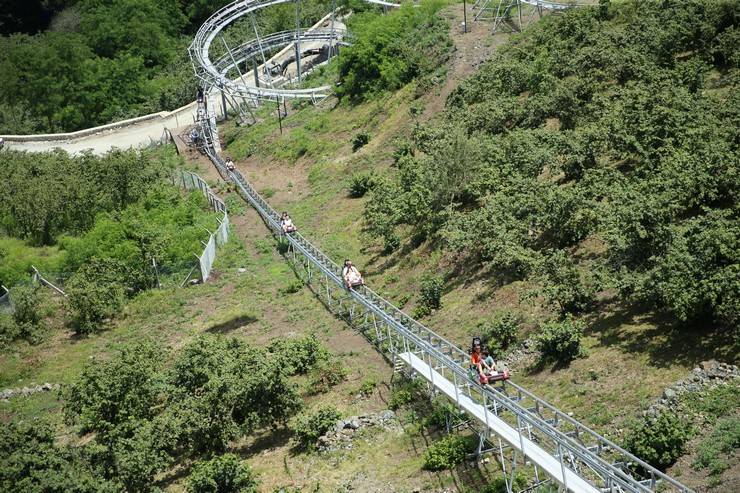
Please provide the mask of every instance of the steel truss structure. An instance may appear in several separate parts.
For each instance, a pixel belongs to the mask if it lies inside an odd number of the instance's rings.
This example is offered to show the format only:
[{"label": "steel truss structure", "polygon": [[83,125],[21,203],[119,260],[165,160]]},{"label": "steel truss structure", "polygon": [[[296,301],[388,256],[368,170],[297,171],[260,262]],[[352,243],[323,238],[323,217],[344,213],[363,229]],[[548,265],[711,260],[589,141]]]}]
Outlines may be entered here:
[{"label": "steel truss structure", "polygon": [[[361,332],[393,365],[427,381],[431,392],[448,398],[466,417],[462,423],[451,424],[451,428],[463,425],[473,428],[479,436],[478,454],[494,452],[504,472],[509,493],[513,493],[515,471],[523,468],[533,473],[534,481],[525,491],[532,491],[544,486],[581,493],[622,492],[638,493],[665,492],[692,493],[690,489],[651,466],[512,381],[501,382],[495,386],[481,386],[468,373],[468,354],[406,314],[365,285],[352,290],[345,289],[340,267],[298,232],[285,235],[279,225],[279,216],[237,170],[228,170],[219,154],[218,137],[214,112],[200,102],[197,123],[201,137],[197,145],[210,159],[224,179],[233,183],[241,197],[257,210],[267,226],[280,241],[284,255],[297,275],[331,311]],[[300,57],[299,41],[315,36],[319,39],[325,34],[334,42],[341,40],[335,30],[313,34],[298,30],[288,33],[277,33],[245,43],[214,62],[209,59],[208,47],[226,25],[258,8],[284,3],[289,0],[243,0],[228,5],[211,16],[199,31],[189,50],[196,73],[207,88],[221,88],[228,97],[249,100],[270,99],[274,100],[323,97],[325,88],[299,89],[247,86],[241,73],[242,85],[229,80],[227,73],[268,46],[279,46],[287,41],[296,44],[296,56]],[[526,4],[563,5],[533,0],[520,0]],[[500,0],[502,4],[520,1]],[[385,5],[382,0],[372,2]]]},{"label": "steel truss structure", "polygon": [[[691,493],[690,489],[646,463],[530,392],[510,380],[495,386],[480,386],[468,373],[468,355],[461,349],[413,319],[366,286],[351,290],[345,289],[340,267],[298,232],[285,236],[279,224],[279,215],[254,189],[238,171],[229,171],[221,158],[212,147],[204,146],[203,150],[226,180],[234,183],[239,194],[257,210],[270,230],[283,242],[285,255],[298,275],[332,312],[349,322],[362,333],[394,364],[406,364],[412,372],[426,379],[436,393],[444,395],[468,415],[480,438],[479,452],[495,451],[506,475],[508,487],[511,492],[514,471],[528,464],[533,468],[537,484],[548,484],[548,479],[566,491],[595,493],[600,492],[672,492]],[[204,133],[208,132],[211,120],[203,120],[202,125]]]},{"label": "steel truss structure", "polygon": [[[545,11],[556,13],[570,8],[577,7],[582,4],[576,1],[568,2],[558,2],[543,0],[476,0],[472,8],[475,13],[474,20],[493,20],[493,32],[521,32],[528,22],[532,20],[536,14],[540,18]],[[511,14],[516,13],[516,18]]]}]

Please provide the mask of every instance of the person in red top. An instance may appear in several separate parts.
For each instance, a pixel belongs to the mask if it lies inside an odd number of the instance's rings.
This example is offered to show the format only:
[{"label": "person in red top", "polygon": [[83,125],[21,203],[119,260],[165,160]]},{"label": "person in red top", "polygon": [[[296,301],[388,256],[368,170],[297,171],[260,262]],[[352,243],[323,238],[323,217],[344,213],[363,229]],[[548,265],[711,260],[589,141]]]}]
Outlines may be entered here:
[{"label": "person in red top", "polygon": [[473,340],[471,351],[471,365],[477,372],[479,376],[479,380],[481,384],[488,384],[488,379],[487,375],[492,369],[486,362],[482,354],[482,346],[480,338],[476,337]]}]

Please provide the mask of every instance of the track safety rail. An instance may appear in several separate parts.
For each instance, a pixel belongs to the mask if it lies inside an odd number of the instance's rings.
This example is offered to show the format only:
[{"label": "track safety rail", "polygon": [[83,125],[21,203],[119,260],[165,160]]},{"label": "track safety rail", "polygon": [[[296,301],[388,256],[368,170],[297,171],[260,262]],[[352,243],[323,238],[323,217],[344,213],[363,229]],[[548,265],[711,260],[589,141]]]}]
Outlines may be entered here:
[{"label": "track safety rail", "polygon": [[[460,393],[482,404],[491,416],[509,418],[521,437],[534,440],[560,462],[561,466],[574,472],[601,491],[658,492],[658,483],[662,483],[661,491],[674,491],[689,493],[690,489],[654,468],[548,403],[510,381],[497,388],[480,386],[467,372],[468,355],[450,342],[411,318],[365,285],[356,290],[345,290],[341,274],[341,267],[336,264],[298,232],[284,236],[279,224],[279,215],[251,186],[238,171],[229,171],[220,157],[211,149],[207,148],[206,153],[222,175],[235,184],[241,196],[255,208],[272,231],[285,239],[293,250],[303,256],[308,274],[308,284],[315,275],[323,275],[324,279],[340,289],[364,310],[360,316],[370,317],[376,330],[376,341],[393,355],[407,351],[420,356],[433,369],[452,381]],[[569,431],[558,429],[562,425],[571,425],[573,429]],[[567,489],[572,489],[563,482],[564,474],[557,480]],[[526,399],[532,401],[532,407],[523,405]],[[378,330],[378,323],[391,330]],[[639,477],[640,468],[646,473]],[[356,315],[350,310],[350,318]]]},{"label": "track safety rail", "polygon": [[[481,405],[484,411],[473,416],[484,429],[479,435],[491,444],[498,437],[502,465],[505,471],[502,437],[508,441],[513,456],[511,472],[517,465],[517,452],[533,463],[536,478],[539,466],[566,490],[581,492],[643,492],[669,491],[691,493],[690,489],[659,471],[540,398],[509,380],[497,386],[481,386],[468,373],[468,354],[449,341],[422,325],[366,286],[351,290],[345,289],[340,267],[298,232],[285,235],[280,227],[278,214],[253,188],[237,170],[229,170],[219,155],[218,136],[214,121],[203,108],[197,121],[204,139],[200,149],[208,156],[224,179],[234,183],[239,194],[256,209],[271,231],[288,245],[286,257],[292,262],[294,269],[331,310],[346,316],[350,323],[361,330],[380,350],[389,354],[393,360],[423,361],[427,370],[417,372],[429,381],[435,389],[454,387],[453,401],[461,408],[461,399]],[[209,58],[208,48],[220,31],[237,18],[262,7],[283,3],[289,0],[244,0],[227,5],[209,18],[200,29],[190,47],[191,57],[197,75],[210,87],[218,86],[233,96],[255,88],[239,87],[225,77],[235,54],[239,57],[254,50],[253,42],[246,43],[214,64]],[[320,88],[289,90],[282,88],[260,88],[260,97],[279,99],[308,96],[313,97]],[[506,423],[513,433],[491,434],[493,418]],[[276,46],[293,33],[278,33],[258,41],[272,40]],[[531,1],[557,10],[561,3]],[[553,459],[560,467],[559,474],[552,466]],[[530,444],[529,455],[524,444]],[[545,459],[538,449],[546,451]]]}]

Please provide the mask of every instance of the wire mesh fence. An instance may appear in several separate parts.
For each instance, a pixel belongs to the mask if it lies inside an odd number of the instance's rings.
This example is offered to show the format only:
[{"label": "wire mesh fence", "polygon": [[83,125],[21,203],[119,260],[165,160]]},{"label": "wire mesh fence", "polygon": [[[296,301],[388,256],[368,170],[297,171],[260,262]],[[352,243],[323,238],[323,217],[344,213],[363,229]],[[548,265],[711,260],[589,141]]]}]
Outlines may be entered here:
[{"label": "wire mesh fence", "polygon": [[[204,249],[202,253],[198,258],[198,264],[201,282],[205,282],[210,277],[213,264],[216,258],[217,247],[224,245],[228,241],[229,229],[229,219],[225,203],[213,193],[207,183],[200,177],[196,174],[185,170],[179,170],[174,180],[187,190],[200,190],[207,199],[211,207],[216,211],[222,212],[223,216],[219,221],[219,225],[215,232],[210,232],[208,240],[204,243]],[[195,268],[188,275],[183,284],[190,279]]]},{"label": "wire mesh fence", "polygon": [[12,305],[9,290],[4,285],[0,285],[0,313],[12,312]]}]

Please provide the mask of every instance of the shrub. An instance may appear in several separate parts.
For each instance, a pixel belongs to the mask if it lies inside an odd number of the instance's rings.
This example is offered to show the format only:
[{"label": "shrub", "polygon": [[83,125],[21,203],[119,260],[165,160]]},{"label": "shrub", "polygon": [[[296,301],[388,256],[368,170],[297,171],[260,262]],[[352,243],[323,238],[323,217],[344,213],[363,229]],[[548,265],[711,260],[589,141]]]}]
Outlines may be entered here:
[{"label": "shrub", "polygon": [[352,146],[353,152],[355,152],[364,146],[369,142],[370,138],[369,134],[365,131],[361,131],[355,135],[352,139]]},{"label": "shrub", "polygon": [[257,491],[257,480],[248,465],[233,454],[225,454],[206,461],[201,461],[196,463],[188,480],[187,490],[191,493],[248,493]]},{"label": "shrub", "polygon": [[365,397],[368,397],[372,395],[377,387],[378,383],[374,378],[368,378],[363,381],[358,390],[358,393]]},{"label": "shrub", "polygon": [[301,281],[296,279],[292,281],[287,285],[285,287],[279,288],[278,292],[282,295],[294,294],[298,292],[302,289],[303,285]]},{"label": "shrub", "polygon": [[349,196],[353,198],[361,198],[368,192],[374,188],[377,182],[376,178],[373,172],[364,172],[354,175],[351,179],[349,187]]},{"label": "shrub", "polygon": [[629,429],[625,441],[625,448],[638,457],[655,467],[663,470],[675,462],[677,458],[684,454],[686,443],[690,437],[689,425],[672,412],[665,411],[655,416],[649,416],[632,424]]},{"label": "shrub", "polygon": [[288,339],[286,338],[276,339],[270,342],[268,346],[268,351],[278,359],[283,370],[287,375],[304,374],[316,365],[320,361],[327,359],[329,354],[325,347],[320,343],[313,333],[305,337]]},{"label": "shrub", "polygon": [[464,418],[464,413],[445,397],[439,396],[432,401],[431,410],[424,419],[425,426],[441,430],[447,429],[448,418],[452,418],[454,423],[455,418]]},{"label": "shrub", "polygon": [[391,390],[391,394],[389,399],[388,406],[390,409],[395,410],[412,403],[418,400],[421,392],[422,382],[418,379],[404,379],[403,381],[395,385]]},{"label": "shrub", "polygon": [[309,413],[302,413],[291,423],[290,428],[300,448],[309,449],[315,447],[318,438],[334,427],[337,420],[341,418],[341,414],[334,406],[325,406]]},{"label": "shrub", "polygon": [[148,420],[129,420],[117,428],[110,439],[111,446],[103,452],[104,456],[111,455],[115,470],[110,474],[124,485],[126,491],[146,492],[157,491],[152,485],[156,474],[166,468],[172,461],[171,451],[175,449],[177,436],[176,423],[167,422],[165,426],[158,426],[162,421],[157,421],[157,425]]},{"label": "shrub", "polygon": [[92,361],[88,363],[74,383],[65,389],[64,394],[66,419],[70,422],[78,422],[83,430],[107,433],[120,424],[130,420],[151,418],[160,389],[156,373],[163,355],[153,344],[140,343],[125,346],[109,361]]},{"label": "shrub", "polygon": [[444,3],[440,2],[426,2],[417,8],[403,7],[383,15],[372,12],[362,13],[352,16],[351,28],[356,37],[352,47],[346,48],[339,62],[339,76],[342,83],[337,89],[338,96],[359,100],[379,91],[398,89],[415,78],[428,78],[442,71],[448,58],[452,44],[447,23],[438,13]]},{"label": "shrub", "polygon": [[338,358],[326,358],[318,361],[310,370],[308,374],[308,388],[311,393],[321,393],[326,392],[332,387],[345,380],[347,376],[347,370]]},{"label": "shrub", "polygon": [[452,468],[464,462],[466,455],[470,448],[468,442],[465,438],[455,435],[449,435],[431,444],[425,452],[423,458],[423,467],[425,470],[438,471]]},{"label": "shrub", "polygon": [[72,276],[66,285],[68,306],[73,326],[77,334],[88,334],[96,330],[101,322],[114,316],[124,303],[126,291],[121,281],[123,268],[119,262],[109,259],[93,259]]},{"label": "shrub", "polygon": [[0,423],[0,491],[53,492],[100,493],[112,493],[122,490],[98,475],[84,461],[85,447],[64,447],[55,445],[53,431],[49,425],[35,421],[26,423]]},{"label": "shrub", "polygon": [[20,325],[27,324],[35,326],[39,324],[42,318],[41,314],[39,310],[40,296],[38,288],[31,285],[25,286],[19,285],[11,288],[10,295],[13,306],[13,317],[15,322]]},{"label": "shrub", "polygon": [[19,337],[19,331],[18,327],[13,319],[12,315],[4,313],[0,313],[0,349],[7,347],[14,340]]},{"label": "shrub", "polygon": [[488,347],[492,355],[497,358],[501,356],[501,353],[517,342],[518,334],[520,327],[519,317],[514,312],[507,310],[503,310],[497,312],[491,321],[480,326],[480,332],[483,343]]},{"label": "shrub", "polygon": [[[509,490],[506,483],[506,480],[503,476],[496,479],[481,489],[479,493],[507,493]],[[522,491],[526,489],[528,483],[527,476],[520,471],[517,471],[514,476],[513,480],[512,491]]]},{"label": "shrub", "polygon": [[698,445],[698,449],[697,456],[692,465],[695,470],[708,469],[711,475],[716,476],[721,474],[730,467],[729,458],[736,450],[740,449],[740,418],[732,416],[718,422],[716,427],[708,437]]},{"label": "shrub", "polygon": [[544,324],[537,338],[538,347],[542,354],[543,360],[553,360],[562,363],[567,363],[582,356],[583,352],[581,345],[581,340],[584,324],[569,315],[564,321],[551,321]]},{"label": "shrub", "polygon": [[433,310],[439,309],[441,306],[441,298],[443,287],[443,280],[441,276],[428,274],[423,276],[420,283],[420,296],[419,303],[414,312],[416,318],[428,315]]},{"label": "shrub", "polygon": [[175,419],[180,420],[183,433],[182,441],[192,450],[212,453],[224,451],[229,442],[245,432],[249,432],[259,427],[274,426],[284,423],[296,412],[300,405],[300,401],[293,387],[286,380],[279,360],[269,357],[266,351],[252,347],[233,338],[224,338],[210,335],[196,338],[183,349],[174,362],[167,382],[175,389],[170,411]]},{"label": "shrub", "polygon": [[540,274],[543,278],[544,287],[543,292],[550,303],[557,306],[562,315],[580,313],[587,310],[594,303],[594,289],[585,283],[574,261],[564,251],[560,250],[546,258],[542,264]]}]

